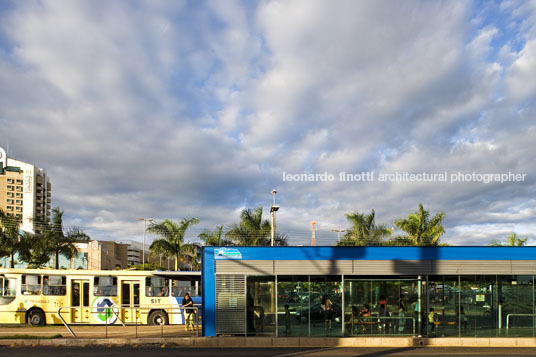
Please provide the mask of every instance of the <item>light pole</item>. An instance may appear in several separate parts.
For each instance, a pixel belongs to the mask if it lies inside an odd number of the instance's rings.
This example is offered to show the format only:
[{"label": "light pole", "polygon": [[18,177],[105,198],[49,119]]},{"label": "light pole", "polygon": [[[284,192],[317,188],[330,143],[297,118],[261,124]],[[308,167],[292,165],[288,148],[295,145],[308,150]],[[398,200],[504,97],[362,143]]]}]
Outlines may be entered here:
[{"label": "light pole", "polygon": [[275,242],[275,233],[276,227],[275,218],[275,214],[278,210],[280,207],[276,205],[276,193],[278,192],[274,188],[271,192],[273,196],[273,204],[270,209],[271,215],[271,246],[274,246]]},{"label": "light pole", "polygon": [[345,232],[346,232],[346,229],[332,229],[333,232],[337,232],[338,234],[338,242],[340,242],[340,233]]},{"label": "light pole", "polygon": [[145,240],[146,236],[147,222],[151,222],[154,220],[151,218],[136,218],[140,221],[144,221],[144,232],[142,250],[142,270],[144,270],[145,256],[144,258],[145,248]]}]

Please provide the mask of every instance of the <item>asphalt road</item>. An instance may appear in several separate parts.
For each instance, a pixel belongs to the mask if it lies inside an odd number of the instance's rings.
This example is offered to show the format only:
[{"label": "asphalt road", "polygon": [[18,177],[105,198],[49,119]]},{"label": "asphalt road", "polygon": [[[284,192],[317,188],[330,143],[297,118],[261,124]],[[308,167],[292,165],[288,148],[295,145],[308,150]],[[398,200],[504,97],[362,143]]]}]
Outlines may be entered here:
[{"label": "asphalt road", "polygon": [[227,356],[231,357],[250,356],[260,357],[269,356],[284,356],[289,357],[300,356],[367,356],[371,357],[382,356],[502,356],[536,356],[536,348],[471,348],[455,347],[449,348],[431,347],[379,348],[224,348],[170,348],[163,346],[157,348],[74,348],[66,347],[60,348],[28,347],[18,348],[0,347],[1,356],[20,357],[24,356],[55,357],[71,356],[84,357],[101,357],[124,356],[132,357],[167,356],[177,356],[202,357]]}]

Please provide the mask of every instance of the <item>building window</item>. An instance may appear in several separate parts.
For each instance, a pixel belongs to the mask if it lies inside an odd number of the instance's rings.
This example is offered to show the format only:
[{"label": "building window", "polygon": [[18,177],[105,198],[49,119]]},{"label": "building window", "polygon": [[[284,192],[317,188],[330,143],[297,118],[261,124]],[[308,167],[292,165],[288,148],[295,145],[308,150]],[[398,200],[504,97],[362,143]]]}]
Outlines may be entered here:
[{"label": "building window", "polygon": [[17,179],[16,182],[17,184],[22,185],[23,183],[23,181],[19,179]]},{"label": "building window", "polygon": [[8,206],[5,208],[9,211],[13,211],[13,206]]},{"label": "building window", "polygon": [[18,212],[22,212],[22,207],[15,207],[15,210]]},{"label": "building window", "polygon": [[16,191],[20,192],[24,191],[23,190],[22,186],[17,186],[16,189]]},{"label": "building window", "polygon": [[13,204],[13,199],[8,199],[6,200],[8,204]]},{"label": "building window", "polygon": [[18,205],[22,205],[22,200],[16,200],[16,204]]},{"label": "building window", "polygon": [[13,192],[7,192],[7,197],[12,197],[10,198],[14,197],[14,196]]},{"label": "building window", "polygon": [[16,198],[22,198],[23,197],[22,193],[16,193]]},{"label": "building window", "polygon": [[11,185],[7,185],[7,190],[12,191],[13,191],[14,187]]},{"label": "building window", "polygon": [[9,179],[8,177],[7,182],[7,183],[12,184],[14,183],[14,180],[13,179]]},{"label": "building window", "polygon": [[15,216],[19,218],[21,217],[21,214],[16,214]]}]

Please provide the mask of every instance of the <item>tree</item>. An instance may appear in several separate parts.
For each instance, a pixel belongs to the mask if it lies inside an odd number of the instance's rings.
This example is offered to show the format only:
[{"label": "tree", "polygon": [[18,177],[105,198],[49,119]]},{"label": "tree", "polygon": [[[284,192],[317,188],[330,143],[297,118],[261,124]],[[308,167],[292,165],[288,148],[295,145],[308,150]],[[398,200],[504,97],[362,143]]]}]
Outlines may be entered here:
[{"label": "tree", "polygon": [[10,258],[10,267],[14,269],[15,261],[15,254],[18,253],[19,257],[26,256],[28,255],[28,246],[25,241],[25,235],[20,229],[20,218],[6,214],[6,213],[0,210],[0,257],[9,256]]},{"label": "tree", "polygon": [[385,237],[387,237],[391,234],[391,230],[386,227],[386,225],[375,225],[375,212],[373,209],[370,214],[361,214],[357,212],[346,214],[346,218],[352,225],[352,226],[337,245],[342,246],[353,246],[376,245],[382,245]]},{"label": "tree", "polygon": [[[271,225],[268,220],[262,220],[263,209],[261,205],[253,210],[249,209],[245,209],[241,212],[240,219],[240,223],[231,225],[225,236],[230,239],[230,241],[239,246],[271,246]],[[286,235],[276,234],[275,240],[274,244],[278,246],[287,246],[287,239]]]},{"label": "tree", "polygon": [[55,269],[59,269],[59,256],[62,255],[69,259],[76,255],[77,251],[75,243],[84,242],[88,242],[91,238],[77,227],[70,228],[66,231],[64,231],[63,222],[63,217],[64,211],[57,207],[52,209],[52,217],[51,221],[46,221],[42,223],[43,231],[40,236],[43,241],[43,245],[42,248],[34,249],[33,255],[37,257],[40,254],[49,254],[53,255]]},{"label": "tree", "polygon": [[445,216],[444,212],[437,213],[431,220],[429,211],[423,209],[423,205],[419,203],[419,208],[417,212],[411,214],[405,219],[398,219],[394,222],[396,226],[408,235],[396,238],[395,241],[400,243],[397,245],[411,245],[415,246],[438,245],[441,237],[445,231],[442,225],[442,222]]},{"label": "tree", "polygon": [[191,255],[191,248],[188,247],[192,244],[184,243],[185,232],[191,225],[199,223],[199,220],[195,218],[189,218],[187,217],[178,222],[166,219],[159,223],[153,223],[147,228],[147,232],[155,234],[162,238],[154,240],[149,249],[155,254],[160,254],[166,257],[170,257],[175,258],[175,270],[179,271],[179,263],[180,259]]},{"label": "tree", "polygon": [[216,227],[215,231],[205,230],[197,236],[203,241],[205,246],[226,246],[232,244],[229,240],[224,237],[223,230],[224,225],[221,225]]},{"label": "tree", "polygon": [[500,241],[495,240],[490,243],[491,246],[525,246],[528,239],[527,237],[521,238],[516,235],[516,233],[512,232],[512,233],[508,235],[505,244]]}]

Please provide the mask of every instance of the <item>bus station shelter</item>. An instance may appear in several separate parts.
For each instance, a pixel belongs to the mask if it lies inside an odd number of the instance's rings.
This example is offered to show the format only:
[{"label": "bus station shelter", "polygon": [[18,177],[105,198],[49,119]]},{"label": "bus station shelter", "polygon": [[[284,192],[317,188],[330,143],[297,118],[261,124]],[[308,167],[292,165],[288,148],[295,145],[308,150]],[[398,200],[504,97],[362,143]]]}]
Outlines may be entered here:
[{"label": "bus station shelter", "polygon": [[330,336],[338,337],[377,336],[485,337],[536,337],[536,292],[534,286],[536,271],[536,247],[204,247],[202,258],[203,336],[233,335],[246,336]]}]

